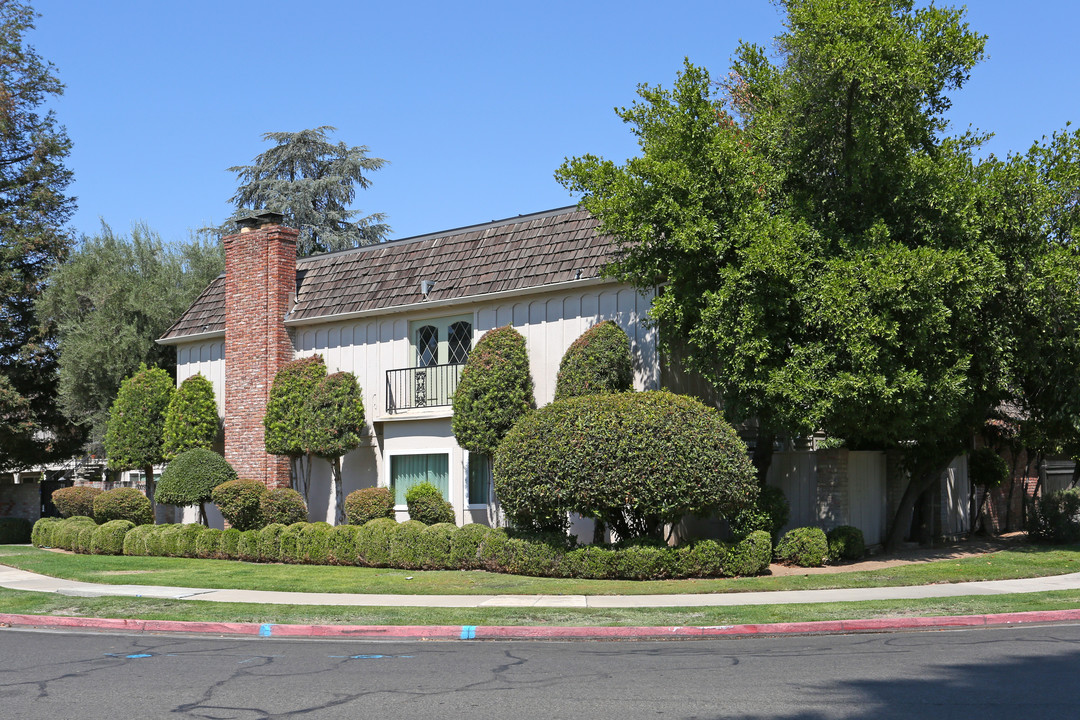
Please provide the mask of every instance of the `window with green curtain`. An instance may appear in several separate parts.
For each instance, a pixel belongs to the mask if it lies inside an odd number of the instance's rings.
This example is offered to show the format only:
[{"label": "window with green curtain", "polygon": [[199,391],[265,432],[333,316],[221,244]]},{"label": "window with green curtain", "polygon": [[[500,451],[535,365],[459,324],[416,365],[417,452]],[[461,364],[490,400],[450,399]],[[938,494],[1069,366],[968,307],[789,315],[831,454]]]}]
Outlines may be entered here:
[{"label": "window with green curtain", "polygon": [[468,503],[472,505],[485,505],[490,503],[491,473],[491,459],[489,455],[478,453],[469,453],[469,470]]},{"label": "window with green curtain", "polygon": [[404,455],[393,455],[390,459],[390,483],[397,505],[406,505],[405,494],[412,486],[426,481],[438,488],[445,499],[449,500],[449,455],[445,453],[436,454]]}]

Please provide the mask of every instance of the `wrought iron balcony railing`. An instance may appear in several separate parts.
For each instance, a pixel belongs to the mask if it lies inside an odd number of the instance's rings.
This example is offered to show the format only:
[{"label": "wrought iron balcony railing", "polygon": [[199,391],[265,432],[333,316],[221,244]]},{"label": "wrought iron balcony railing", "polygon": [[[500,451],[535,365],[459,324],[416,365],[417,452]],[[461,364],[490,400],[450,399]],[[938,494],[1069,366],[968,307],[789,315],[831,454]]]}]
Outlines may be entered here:
[{"label": "wrought iron balcony railing", "polygon": [[387,413],[393,413],[411,409],[439,407],[451,405],[464,364],[446,364],[390,370],[386,372],[387,392]]}]

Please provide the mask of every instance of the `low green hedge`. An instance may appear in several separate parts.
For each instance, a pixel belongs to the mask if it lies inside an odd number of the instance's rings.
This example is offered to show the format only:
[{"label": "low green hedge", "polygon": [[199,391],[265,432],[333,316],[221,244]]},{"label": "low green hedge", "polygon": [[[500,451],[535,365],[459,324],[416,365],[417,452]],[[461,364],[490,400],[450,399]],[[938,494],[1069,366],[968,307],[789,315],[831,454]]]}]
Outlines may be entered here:
[{"label": "low green hedge", "polygon": [[52,534],[62,521],[60,518],[50,517],[40,519],[34,523],[31,533],[31,543],[36,547],[53,547]]},{"label": "low green hedge", "polygon": [[39,546],[57,548],[72,551],[77,551],[79,531],[85,527],[96,527],[96,524],[92,518],[85,516],[75,516],[58,521],[47,519],[39,520],[38,523],[43,523],[48,527],[44,527],[38,532]]},{"label": "low green hedge", "polygon": [[152,525],[137,525],[125,534],[122,549],[122,554],[132,556],[144,556],[148,554],[147,549],[147,536],[155,530],[156,526]]},{"label": "low green hedge", "polygon": [[24,544],[30,542],[33,530],[33,523],[24,518],[2,517],[0,520],[0,544]]},{"label": "low green hedge", "polygon": [[217,559],[220,555],[220,545],[222,530],[214,528],[208,528],[199,534],[196,543],[196,549],[197,557],[207,559]]},{"label": "low green hedge", "polygon": [[124,544],[127,533],[136,526],[128,520],[113,520],[96,527],[92,534],[89,549],[90,554],[117,555],[123,554]]}]

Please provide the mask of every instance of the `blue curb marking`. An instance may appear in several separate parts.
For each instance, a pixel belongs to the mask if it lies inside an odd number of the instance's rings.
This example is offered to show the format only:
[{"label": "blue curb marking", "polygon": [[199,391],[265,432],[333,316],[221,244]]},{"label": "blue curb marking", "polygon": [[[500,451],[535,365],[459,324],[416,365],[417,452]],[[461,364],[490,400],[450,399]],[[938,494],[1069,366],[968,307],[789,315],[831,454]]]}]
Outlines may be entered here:
[{"label": "blue curb marking", "polygon": [[268,623],[260,625],[259,634],[260,637],[271,637],[272,633],[272,625]]},{"label": "blue curb marking", "polygon": [[476,626],[463,626],[461,632],[460,639],[475,639],[476,635]]}]

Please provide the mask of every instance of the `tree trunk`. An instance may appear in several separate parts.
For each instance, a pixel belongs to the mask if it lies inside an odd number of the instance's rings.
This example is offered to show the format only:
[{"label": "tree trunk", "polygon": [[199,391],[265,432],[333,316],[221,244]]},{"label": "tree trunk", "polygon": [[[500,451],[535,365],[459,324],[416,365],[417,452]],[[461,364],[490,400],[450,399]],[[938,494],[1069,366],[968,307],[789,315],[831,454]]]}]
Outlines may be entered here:
[{"label": "tree trunk", "polygon": [[205,502],[201,501],[199,503],[199,509],[198,522],[204,526],[208,526],[208,521],[205,506]]},{"label": "tree trunk", "polygon": [[334,458],[332,462],[332,470],[335,494],[335,525],[341,525],[345,524],[344,496],[341,475],[340,458]]},{"label": "tree trunk", "polygon": [[757,481],[760,486],[765,486],[768,472],[773,456],[773,448],[776,435],[774,432],[759,427],[758,437],[753,454],[752,461],[757,473]]},{"label": "tree trunk", "polygon": [[1070,488],[1075,488],[1080,480],[1080,458],[1073,458],[1074,466],[1071,478]]},{"label": "tree trunk", "polygon": [[143,472],[145,477],[145,493],[151,504],[151,508],[152,514],[156,515],[156,507],[154,498],[155,492],[155,485],[153,469],[153,465],[148,465],[143,468]]},{"label": "tree trunk", "polygon": [[909,480],[908,484],[901,499],[890,530],[885,543],[886,552],[894,552],[903,541],[906,533],[910,526],[915,505],[917,501],[922,495],[941,475],[949,466],[948,460],[934,465],[933,469]]}]

